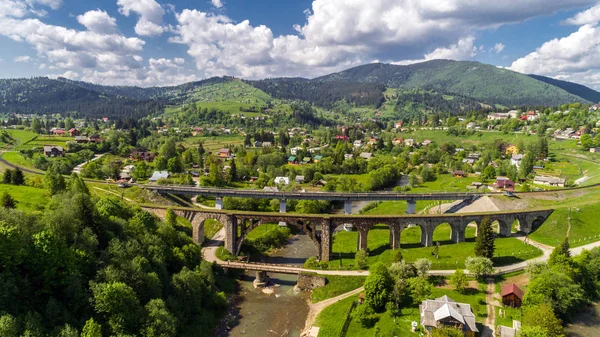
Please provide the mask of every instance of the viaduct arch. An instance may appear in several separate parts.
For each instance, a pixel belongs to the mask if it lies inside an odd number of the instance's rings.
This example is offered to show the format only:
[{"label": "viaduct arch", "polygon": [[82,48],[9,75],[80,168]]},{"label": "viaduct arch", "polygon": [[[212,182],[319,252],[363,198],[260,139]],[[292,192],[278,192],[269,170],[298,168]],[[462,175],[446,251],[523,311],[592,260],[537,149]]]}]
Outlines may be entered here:
[{"label": "viaduct arch", "polygon": [[[464,242],[466,229],[470,223],[480,224],[484,217],[489,217],[490,221],[498,223],[500,236],[512,236],[512,225],[515,221],[519,224],[518,229],[520,233],[528,234],[546,219],[554,210],[512,211],[485,214],[481,213],[465,214],[383,216],[318,215],[304,215],[273,213],[210,211],[185,208],[172,208],[177,215],[185,218],[191,222],[193,227],[193,241],[200,244],[204,241],[204,222],[209,219],[214,219],[222,223],[225,228],[225,249],[232,253],[238,254],[245,238],[248,233],[262,223],[276,223],[283,221],[289,226],[295,226],[301,229],[311,238],[317,249],[320,260],[329,261],[332,254],[332,236],[336,227],[349,223],[353,225],[358,231],[357,249],[367,249],[368,231],[378,224],[386,224],[390,229],[389,245],[393,249],[400,248],[400,240],[402,231],[410,225],[415,225],[421,227],[421,237],[420,242],[422,246],[428,247],[433,245],[433,233],[439,225],[447,223],[451,226],[450,241],[457,243]],[[160,217],[165,218],[167,207],[142,207],[146,210]]]}]

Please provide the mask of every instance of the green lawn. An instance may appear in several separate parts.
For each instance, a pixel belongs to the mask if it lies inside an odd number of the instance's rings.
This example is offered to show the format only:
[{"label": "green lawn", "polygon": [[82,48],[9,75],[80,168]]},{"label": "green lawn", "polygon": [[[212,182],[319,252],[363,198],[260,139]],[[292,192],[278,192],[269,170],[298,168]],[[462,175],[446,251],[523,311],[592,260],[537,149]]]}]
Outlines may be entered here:
[{"label": "green lawn", "polygon": [[204,229],[205,239],[208,240],[212,238],[223,226],[221,223],[216,220],[212,219],[207,219],[204,223]]},{"label": "green lawn", "polygon": [[326,276],[327,282],[326,286],[321,288],[314,289],[311,294],[311,301],[314,303],[327,299],[338,296],[347,292],[351,291],[360,287],[364,284],[366,277],[342,276]]},{"label": "green lawn", "polygon": [[[433,241],[440,241],[439,259],[437,261],[432,254],[434,247],[421,247],[420,242],[421,231],[419,227],[410,227],[401,232],[401,250],[404,260],[412,262],[420,258],[427,258],[433,261],[433,269],[451,269],[464,268],[464,261],[469,256],[473,256],[475,242],[474,238],[475,228],[468,227],[466,233],[466,242],[455,244],[449,240],[451,231],[449,225],[443,224],[438,227],[434,233]],[[494,259],[495,266],[501,266],[516,263],[542,255],[541,250],[525,244],[514,238],[499,238],[495,240],[496,250]],[[357,250],[358,232],[354,231],[350,232],[342,231],[334,235],[332,251],[332,261],[328,262],[331,269],[340,269],[340,256],[342,261],[341,269],[354,269],[354,256]],[[378,225],[368,232],[368,247],[370,254],[368,261],[370,265],[380,261],[388,265],[392,263],[394,251],[389,248],[389,227],[385,225]]]},{"label": "green lawn", "polygon": [[[501,307],[495,307],[496,315],[496,319],[495,323],[496,327],[501,325],[509,327],[513,327],[513,320],[521,321],[521,310],[513,308],[506,306]],[[501,317],[499,314],[500,309],[507,312]]]},{"label": "green lawn", "polygon": [[[350,312],[353,302],[357,301],[358,296],[352,296],[327,307],[320,313],[316,319],[315,326],[320,326],[319,337],[337,337],[341,336],[342,330]],[[345,336],[356,336],[354,335],[348,334]]]},{"label": "green lawn", "polygon": [[191,137],[185,138],[183,142],[185,147],[197,147],[199,143],[203,142],[203,147],[208,151],[217,151],[221,148],[225,147],[230,146],[242,145],[244,141],[244,137],[240,136],[215,136],[211,137]]},{"label": "green lawn", "polygon": [[400,132],[402,133],[394,133],[394,137],[408,138],[412,138],[420,143],[427,139],[428,139],[439,144],[450,142],[464,146],[475,145],[485,142],[489,142],[500,139],[510,143],[517,143],[521,141],[527,143],[531,141],[535,141],[537,137],[533,135],[529,135],[522,133],[513,133],[505,134],[501,132],[493,132],[484,131],[468,137],[455,136],[449,135],[445,130],[417,130],[410,133]]},{"label": "green lawn", "polygon": [[44,209],[50,199],[50,195],[47,190],[26,186],[18,186],[12,185],[0,184],[0,195],[4,193],[4,192],[8,192],[12,197],[18,201],[17,205],[17,209],[19,209],[31,211],[31,210],[40,211]]},{"label": "green lawn", "polygon": [[44,146],[61,146],[66,149],[66,144],[68,141],[72,141],[75,139],[72,137],[65,137],[45,135],[39,135],[33,139],[28,141],[19,147],[19,149],[25,149],[40,148]]},{"label": "green lawn", "polygon": [[529,235],[531,239],[548,245],[555,246],[562,242],[566,236],[569,222],[568,218],[570,212],[570,218],[571,229],[569,235],[570,243],[572,247],[581,246],[596,241],[600,240],[600,223],[596,217],[600,214],[600,204],[588,204],[590,205],[575,206],[570,209],[565,207],[556,209],[544,223],[536,230]]},{"label": "green lawn", "polygon": [[[412,308],[402,308],[400,316],[394,319],[389,313],[381,313],[376,315],[378,318],[377,326],[380,332],[378,336],[394,336],[401,337],[418,336],[418,333],[411,333],[411,325],[413,321],[420,322],[419,312],[418,308],[410,307]],[[371,328],[365,328],[358,321],[352,320],[350,323],[346,336],[375,336],[375,327]]]},{"label": "green lawn", "polygon": [[31,131],[21,130],[7,130],[7,131],[15,141],[13,145],[15,149],[20,149],[21,146],[31,140],[37,136],[37,134]]}]

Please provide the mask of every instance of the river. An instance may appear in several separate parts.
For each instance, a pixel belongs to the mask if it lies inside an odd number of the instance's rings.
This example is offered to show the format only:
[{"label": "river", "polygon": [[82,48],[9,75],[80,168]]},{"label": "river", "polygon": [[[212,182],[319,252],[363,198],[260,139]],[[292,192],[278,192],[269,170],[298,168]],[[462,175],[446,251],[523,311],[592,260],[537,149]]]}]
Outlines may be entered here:
[{"label": "river", "polygon": [[[240,285],[239,300],[237,307],[238,316],[236,323],[226,336],[235,337],[249,336],[282,337],[288,336],[293,337],[298,337],[303,329],[308,314],[307,293],[295,294],[293,289],[297,279],[297,275],[269,274],[272,294],[267,294],[261,289],[255,289],[252,284],[254,277],[254,273],[248,273],[239,280]],[[308,257],[316,255],[316,248],[308,236],[291,226],[294,237],[286,246],[274,252],[265,259],[269,262],[279,264],[302,265]]]},{"label": "river", "polygon": [[575,316],[572,321],[565,329],[565,331],[568,337],[595,337],[600,336],[600,303],[596,303],[593,307],[587,308],[580,313]]}]

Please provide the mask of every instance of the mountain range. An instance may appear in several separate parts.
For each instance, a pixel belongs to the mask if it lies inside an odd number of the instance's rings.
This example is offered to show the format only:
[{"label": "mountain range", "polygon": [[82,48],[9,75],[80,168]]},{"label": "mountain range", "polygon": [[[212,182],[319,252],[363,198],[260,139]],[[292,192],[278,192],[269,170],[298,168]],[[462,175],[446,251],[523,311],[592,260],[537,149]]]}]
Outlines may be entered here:
[{"label": "mountain range", "polygon": [[[403,100],[414,99],[416,89],[421,97],[436,97],[440,99],[452,99],[458,97],[470,107],[477,105],[501,108],[529,106],[556,106],[572,102],[595,103],[600,102],[600,92],[579,84],[536,75],[525,75],[510,70],[476,62],[443,60],[434,60],[426,62],[408,65],[399,65],[376,63],[359,66],[336,73],[312,79],[296,78],[274,78],[244,82],[263,91],[274,98],[302,100],[327,108],[342,100],[357,106],[379,107],[388,98],[389,88],[397,89],[398,95],[403,95]],[[78,112],[83,116],[100,116],[130,118],[137,118],[147,115],[162,112],[167,105],[180,104],[194,101],[196,91],[203,87],[235,80],[231,77],[219,77],[167,87],[106,86],[62,78],[54,79],[36,77],[27,79],[0,79],[0,113],[53,113]]]}]

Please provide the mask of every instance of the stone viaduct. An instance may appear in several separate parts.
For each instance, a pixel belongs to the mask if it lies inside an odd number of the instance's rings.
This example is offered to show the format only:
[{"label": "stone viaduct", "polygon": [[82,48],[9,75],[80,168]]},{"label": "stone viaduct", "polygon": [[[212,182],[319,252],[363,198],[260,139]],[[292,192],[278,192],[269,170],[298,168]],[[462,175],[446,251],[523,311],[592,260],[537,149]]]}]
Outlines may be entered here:
[{"label": "stone viaduct", "polygon": [[[498,224],[498,235],[507,237],[512,235],[512,226],[514,222],[518,222],[518,229],[520,233],[528,234],[546,220],[553,210],[510,211],[491,213],[476,213],[429,215],[377,216],[331,215],[313,215],[274,213],[267,213],[209,210],[203,210],[187,208],[173,208],[176,214],[189,220],[193,226],[193,238],[195,242],[201,244],[204,240],[204,222],[209,219],[214,219],[222,223],[225,228],[226,236],[224,241],[225,247],[230,253],[239,254],[243,242],[247,234],[254,228],[263,223],[275,223],[284,222],[289,226],[296,226],[309,236],[315,245],[320,260],[329,261],[332,254],[332,236],[336,228],[345,224],[352,224],[358,231],[357,249],[367,249],[367,242],[369,230],[379,224],[389,225],[390,231],[389,245],[393,249],[400,248],[401,231],[409,226],[418,226],[421,230],[421,245],[428,247],[433,245],[433,233],[439,225],[447,223],[451,228],[451,235],[449,239],[456,243],[464,242],[466,227],[472,223],[479,224],[486,215],[494,223]],[[168,207],[148,206],[142,208],[156,215],[164,218]]]}]

